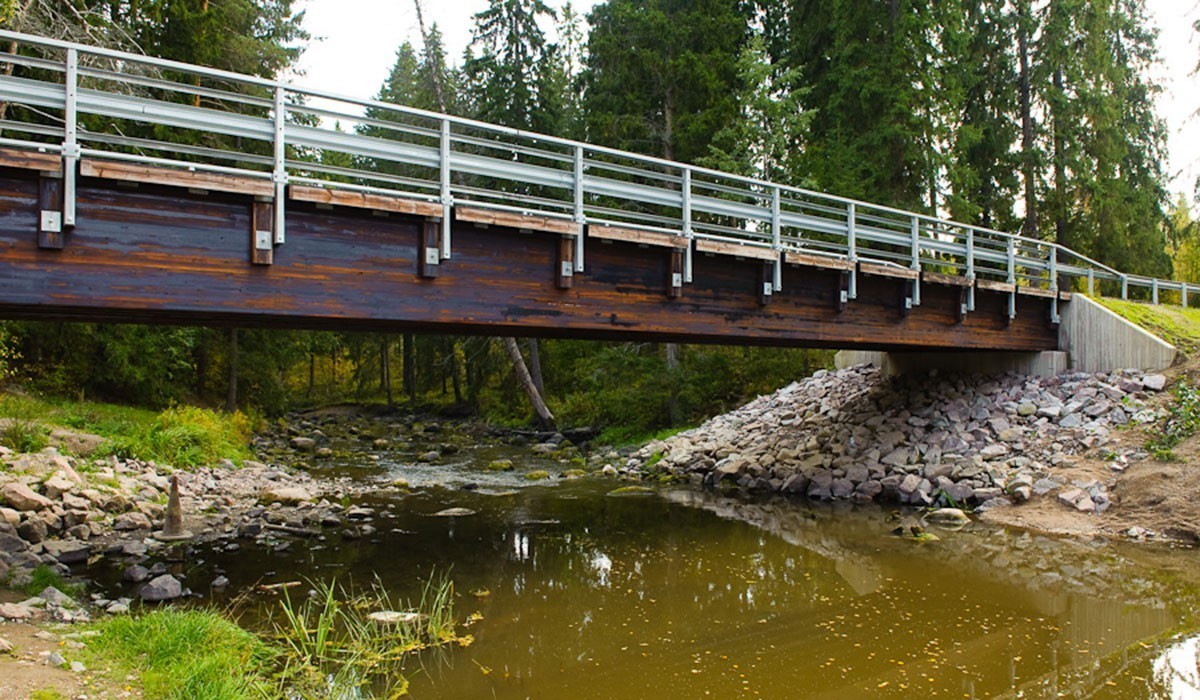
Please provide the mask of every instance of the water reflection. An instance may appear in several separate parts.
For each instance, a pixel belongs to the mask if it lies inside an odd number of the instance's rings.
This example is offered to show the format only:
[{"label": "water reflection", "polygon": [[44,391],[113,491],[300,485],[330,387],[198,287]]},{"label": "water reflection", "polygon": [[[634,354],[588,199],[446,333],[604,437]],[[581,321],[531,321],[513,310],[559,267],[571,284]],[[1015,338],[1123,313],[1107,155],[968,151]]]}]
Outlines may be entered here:
[{"label": "water reflection", "polygon": [[1194,700],[1200,697],[1200,637],[1190,637],[1169,646],[1153,661],[1154,680],[1164,691],[1163,697],[1168,697],[1172,700]]},{"label": "water reflection", "polygon": [[[265,571],[369,580],[375,573],[400,595],[413,595],[429,570],[452,568],[462,616],[478,611],[484,619],[472,628],[476,643],[412,682],[415,698],[727,698],[1022,697],[1197,698],[1197,638],[1188,637],[1160,650],[1156,640],[1182,622],[1170,577],[1127,558],[1121,548],[972,526],[925,544],[896,539],[886,510],[812,507],[777,500],[757,503],[680,489],[654,498],[605,498],[610,482],[580,481],[503,496],[432,489],[395,501],[382,495],[376,505],[391,518],[374,541],[345,542],[317,551],[301,547],[249,557],[211,552],[209,564],[224,566],[236,583],[252,582]],[[420,516],[455,505],[473,509],[477,516],[449,519]],[[492,592],[482,599],[466,593],[481,588]]]}]

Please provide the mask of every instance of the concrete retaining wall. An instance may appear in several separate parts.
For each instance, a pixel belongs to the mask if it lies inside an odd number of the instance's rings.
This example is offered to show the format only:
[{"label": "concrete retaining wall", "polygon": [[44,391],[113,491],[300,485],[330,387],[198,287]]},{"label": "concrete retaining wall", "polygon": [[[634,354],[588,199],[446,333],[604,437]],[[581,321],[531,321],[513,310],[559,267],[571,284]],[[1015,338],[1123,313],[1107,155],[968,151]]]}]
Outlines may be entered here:
[{"label": "concrete retaining wall", "polygon": [[888,375],[937,370],[966,373],[996,373],[1012,371],[1028,375],[1051,376],[1071,369],[1090,372],[1104,372],[1126,368],[1155,371],[1167,368],[1175,361],[1176,348],[1083,295],[1074,294],[1070,302],[1061,303],[1061,323],[1059,329],[1059,351],[1034,353],[994,352],[900,352],[840,351],[834,359],[839,368],[871,363]]}]

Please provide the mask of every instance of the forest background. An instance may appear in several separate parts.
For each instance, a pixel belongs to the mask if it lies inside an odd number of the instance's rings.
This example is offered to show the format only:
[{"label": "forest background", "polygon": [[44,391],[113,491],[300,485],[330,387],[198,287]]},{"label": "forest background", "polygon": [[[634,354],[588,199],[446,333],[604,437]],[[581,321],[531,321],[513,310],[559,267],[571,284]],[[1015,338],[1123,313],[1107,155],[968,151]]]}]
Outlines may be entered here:
[{"label": "forest background", "polygon": [[[461,57],[447,56],[439,27],[421,25],[421,42],[401,44],[377,99],[508,125],[773,180],[1056,241],[1127,272],[1200,282],[1200,235],[1186,199],[1168,197],[1165,124],[1155,110],[1155,33],[1142,0],[607,0],[585,15],[538,0],[491,0],[473,19],[472,40]],[[611,440],[627,439],[699,420],[828,365],[831,355],[824,351],[555,340],[506,342],[493,338],[30,322],[0,324],[0,370],[9,383],[53,395],[100,399],[157,408],[183,402],[276,415],[294,408],[352,400],[439,411],[514,425],[530,421],[530,403],[514,368],[514,351],[560,425],[607,427]],[[273,78],[292,70],[311,37],[294,0],[3,0],[0,25],[16,30],[86,42]]]}]

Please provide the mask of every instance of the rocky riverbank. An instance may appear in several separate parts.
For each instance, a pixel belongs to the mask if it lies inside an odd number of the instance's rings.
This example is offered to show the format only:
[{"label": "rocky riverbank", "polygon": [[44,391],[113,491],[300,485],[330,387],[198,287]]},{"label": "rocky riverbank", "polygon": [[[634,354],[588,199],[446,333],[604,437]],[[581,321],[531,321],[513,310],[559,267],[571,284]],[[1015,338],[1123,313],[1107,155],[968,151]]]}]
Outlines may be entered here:
[{"label": "rocky riverbank", "polygon": [[972,506],[982,511],[1012,506],[1048,493],[1076,512],[1101,513],[1109,508],[1111,479],[1075,477],[1070,467],[1085,455],[1103,454],[1115,474],[1148,455],[1140,447],[1123,445],[1119,434],[1131,427],[1156,423],[1163,415],[1151,399],[1166,387],[1165,376],[1131,371],[1106,374],[1073,373],[1053,377],[932,375],[886,379],[874,368],[862,366],[838,371],[822,371],[684,433],[646,445],[625,462],[625,469],[649,476],[667,473],[711,488],[780,493],[822,500],[894,503],[917,506]]}]

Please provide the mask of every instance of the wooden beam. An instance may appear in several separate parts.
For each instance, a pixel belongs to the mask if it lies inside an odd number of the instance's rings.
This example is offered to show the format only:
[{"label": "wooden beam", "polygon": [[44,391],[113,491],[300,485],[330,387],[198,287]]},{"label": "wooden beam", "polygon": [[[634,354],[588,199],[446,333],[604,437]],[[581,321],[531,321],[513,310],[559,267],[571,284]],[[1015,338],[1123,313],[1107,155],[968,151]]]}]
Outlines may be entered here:
[{"label": "wooden beam", "polygon": [[940,284],[949,286],[964,287],[970,287],[971,283],[969,279],[963,276],[946,274],[927,271],[922,271],[922,282],[927,283]]},{"label": "wooden beam", "polygon": [[773,249],[750,245],[735,243],[727,241],[719,241],[707,239],[697,239],[695,248],[698,252],[747,258],[768,261],[778,260],[778,253]]},{"label": "wooden beam", "polygon": [[854,267],[854,263],[849,260],[842,258],[817,254],[812,254],[789,251],[784,254],[784,261],[789,264],[829,269],[851,271]]},{"label": "wooden beam", "polygon": [[419,228],[420,239],[418,249],[418,271],[420,277],[430,279],[437,278],[440,273],[441,251],[441,223],[426,219]]},{"label": "wooden beam", "polygon": [[1046,298],[1052,298],[1056,295],[1054,290],[1037,287],[1023,286],[1018,286],[1017,289],[1018,294]]},{"label": "wooden beam", "polygon": [[680,233],[671,233],[650,231],[604,225],[590,225],[588,229],[588,236],[596,239],[628,242],[640,245],[685,249],[689,241]]},{"label": "wooden beam", "polygon": [[859,262],[859,271],[864,274],[908,280],[915,280],[919,278],[919,272],[909,268],[873,263]]},{"label": "wooden beam", "polygon": [[273,208],[271,201],[256,201],[252,203],[251,229],[251,263],[257,265],[269,265],[273,264],[274,233]]},{"label": "wooden beam", "polygon": [[573,238],[564,236],[559,239],[558,252],[557,287],[564,290],[572,288],[574,277],[575,245]]},{"label": "wooden beam", "polygon": [[440,218],[443,214],[443,205],[431,201],[397,196],[321,187],[293,185],[289,187],[289,198],[296,201],[302,201],[326,205],[339,206],[414,215],[432,218]]},{"label": "wooden beam", "polygon": [[53,173],[62,173],[62,158],[58,154],[12,148],[0,148],[0,167],[7,167]]},{"label": "wooden beam", "polygon": [[60,250],[64,247],[65,239],[65,232],[62,222],[63,200],[63,182],[61,177],[43,175],[39,176],[39,213],[38,248]]},{"label": "wooden beam", "polygon": [[1014,291],[1014,285],[1010,283],[985,279],[976,279],[976,287],[981,290],[992,291],[1006,293],[1010,293]]},{"label": "wooden beam", "polygon": [[177,187],[243,194],[259,197],[273,197],[274,185],[270,180],[218,173],[151,166],[115,161],[106,161],[87,158],[80,161],[80,172],[81,176]]},{"label": "wooden beam", "polygon": [[536,215],[523,215],[512,212],[471,207],[455,207],[455,216],[457,220],[480,224],[508,227],[523,230],[536,230],[573,236],[578,234],[578,224],[570,219]]},{"label": "wooden beam", "polygon": [[682,292],[684,265],[684,249],[676,248],[672,248],[669,253],[670,259],[667,267],[668,277],[667,283],[668,291],[668,297],[672,299],[677,299],[682,296]]}]

